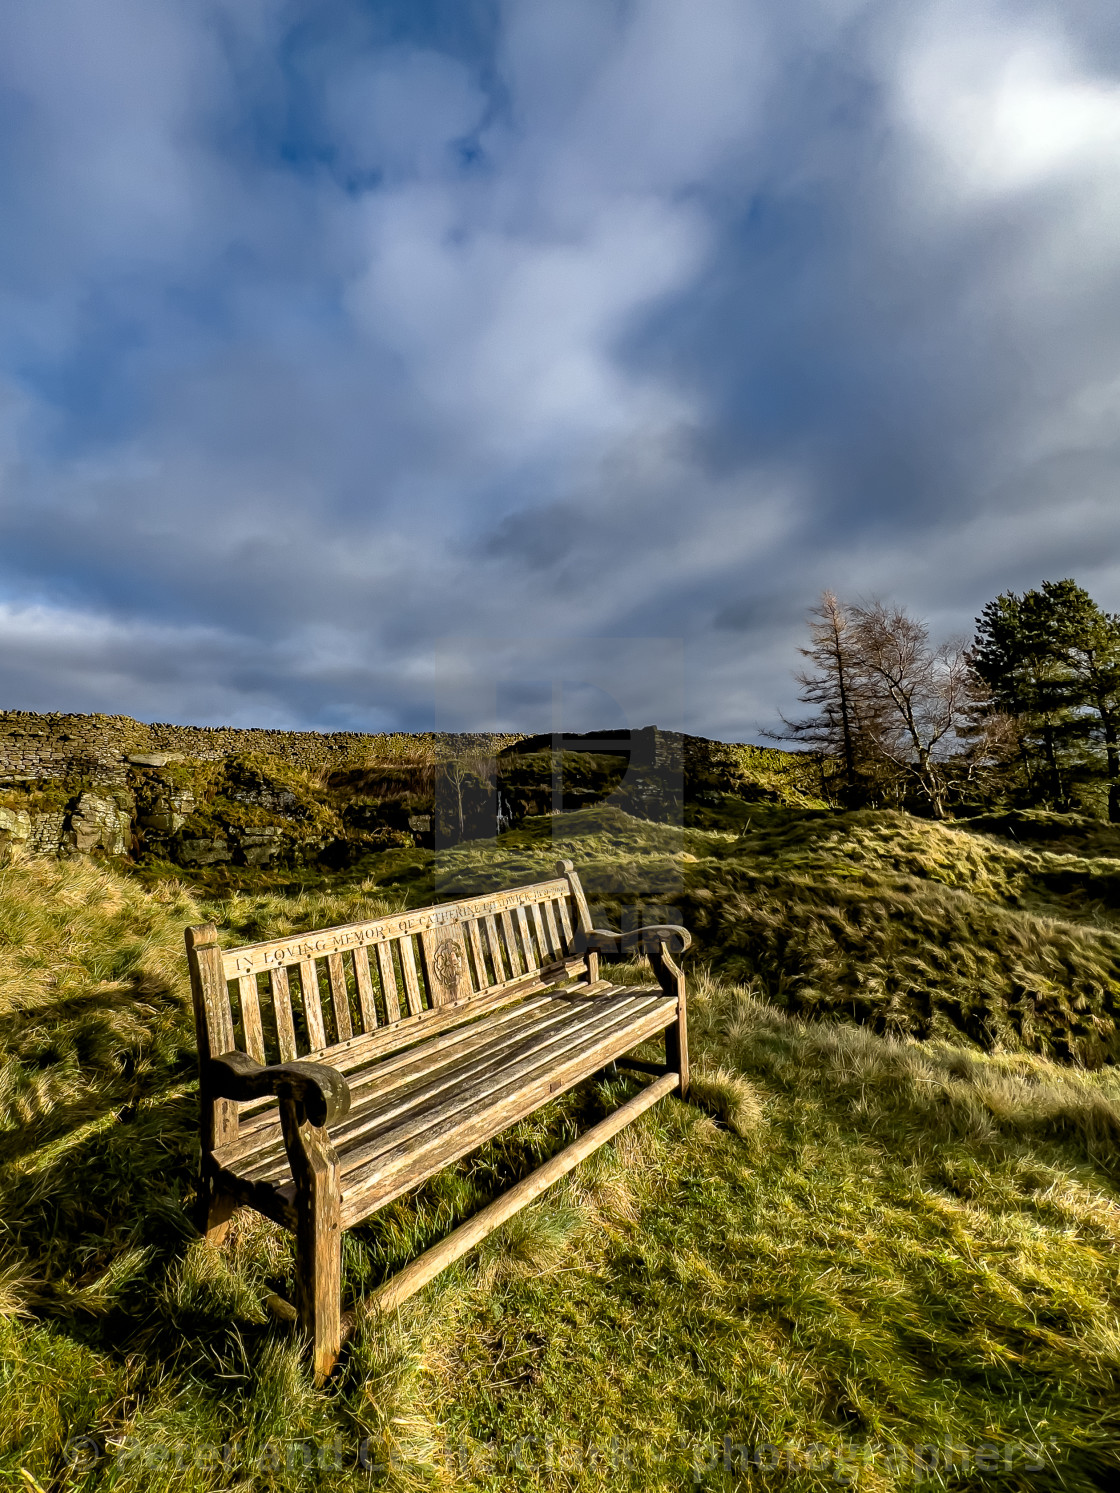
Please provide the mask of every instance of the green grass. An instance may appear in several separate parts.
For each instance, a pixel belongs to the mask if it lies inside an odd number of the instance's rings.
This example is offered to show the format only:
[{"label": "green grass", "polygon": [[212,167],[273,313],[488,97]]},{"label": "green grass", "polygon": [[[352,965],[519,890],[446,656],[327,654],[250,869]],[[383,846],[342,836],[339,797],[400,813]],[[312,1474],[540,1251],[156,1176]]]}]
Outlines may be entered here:
[{"label": "green grass", "polygon": [[[379,856],[348,878],[231,883],[128,877],[83,861],[22,861],[0,870],[0,1482],[33,1489],[667,1489],[761,1485],[829,1489],[846,1475],[869,1490],[933,1487],[1106,1489],[1120,1453],[1115,1383],[1120,1364],[1120,1086],[1114,1066],[1076,1064],[1078,981],[1099,980],[1088,1014],[1105,1023],[1116,991],[1114,871],[1100,846],[1053,849],[887,814],[827,815],[772,809],[739,834],[652,825],[603,809],[530,824],[493,845]],[[604,915],[632,906],[676,906],[699,935],[689,988],[696,1103],[666,1100],[392,1317],[363,1327],[327,1388],[314,1390],[296,1346],[265,1300],[292,1294],[292,1241],[257,1215],[239,1215],[230,1247],[217,1254],[198,1240],[192,1218],[197,1142],[193,1030],[181,943],[185,923],[217,920],[233,943],[546,874],[559,854],[575,859]],[[585,1084],[345,1237],[345,1292],[353,1301],[634,1090],[629,1078]],[[1032,1035],[1009,1018],[969,1034],[951,1002],[999,1004],[1009,970],[1067,992],[1068,1016],[1045,1009]],[[736,1470],[741,1446],[782,1472]],[[910,994],[889,987],[890,970],[909,959]]]}]

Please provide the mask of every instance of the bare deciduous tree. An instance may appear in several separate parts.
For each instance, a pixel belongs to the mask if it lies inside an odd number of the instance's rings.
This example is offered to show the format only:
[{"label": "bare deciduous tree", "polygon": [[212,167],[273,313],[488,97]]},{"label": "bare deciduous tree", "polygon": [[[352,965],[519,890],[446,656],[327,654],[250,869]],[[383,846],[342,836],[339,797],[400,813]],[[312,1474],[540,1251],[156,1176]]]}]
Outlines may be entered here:
[{"label": "bare deciduous tree", "polygon": [[850,608],[855,672],[860,694],[871,707],[864,712],[872,753],[901,773],[910,777],[928,802],[935,818],[944,818],[947,788],[946,759],[959,752],[959,741],[974,700],[974,685],[965,640],[953,640],[934,648],[925,623],[899,608],[876,601]]},{"label": "bare deciduous tree", "polygon": [[809,613],[811,646],[800,650],[814,667],[796,674],[803,702],[816,707],[816,712],[802,721],[786,721],[780,739],[805,742],[838,764],[847,801],[903,801],[916,792],[937,819],[944,817],[950,791],[987,776],[1012,748],[1009,723],[992,712],[963,640],[932,646],[925,622],[877,599],[846,607],[829,591]]}]

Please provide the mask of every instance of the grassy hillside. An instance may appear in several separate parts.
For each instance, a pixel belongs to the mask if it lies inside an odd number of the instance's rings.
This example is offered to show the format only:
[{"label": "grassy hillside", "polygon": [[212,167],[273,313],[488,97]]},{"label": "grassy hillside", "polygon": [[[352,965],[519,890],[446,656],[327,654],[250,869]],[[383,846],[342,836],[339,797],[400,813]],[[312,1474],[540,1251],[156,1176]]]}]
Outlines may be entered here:
[{"label": "grassy hillside", "polygon": [[[126,877],[87,862],[24,861],[0,870],[0,1348],[0,1475],[26,1489],[663,1488],[745,1486],[741,1447],[786,1488],[834,1488],[846,1476],[865,1487],[1105,1488],[1118,1459],[1120,1086],[1111,1063],[1118,962],[1120,864],[1107,837],[1055,845],[1021,820],[1015,840],[883,814],[830,815],[761,808],[740,831],[659,827],[603,809],[529,823],[497,844],[463,844],[437,860],[419,850],[388,851],[351,878],[241,889]],[[690,994],[697,1103],[666,1101],[388,1322],[364,1327],[327,1390],[314,1391],[288,1334],[263,1305],[270,1291],[292,1295],[290,1239],[249,1214],[222,1255],[202,1246],[190,1221],[196,1151],[193,1034],[181,947],[183,924],[213,918],[236,940],[375,914],[396,905],[539,876],[561,853],[576,859],[603,914],[674,906],[699,935]],[[596,1117],[627,1087],[589,1083],[346,1237],[345,1290],[353,1300]]]}]

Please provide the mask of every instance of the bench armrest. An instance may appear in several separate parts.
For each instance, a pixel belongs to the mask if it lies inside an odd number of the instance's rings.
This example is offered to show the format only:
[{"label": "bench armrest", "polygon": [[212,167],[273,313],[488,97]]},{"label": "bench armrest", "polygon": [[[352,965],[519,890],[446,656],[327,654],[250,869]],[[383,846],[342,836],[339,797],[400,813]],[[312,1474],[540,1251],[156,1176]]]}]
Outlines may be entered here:
[{"label": "bench armrest", "polygon": [[644,952],[653,953],[658,952],[662,944],[667,944],[670,954],[681,954],[690,947],[692,940],[690,933],[680,925],[649,925],[623,932],[612,929],[592,929],[586,937],[586,951],[605,955],[620,954],[636,947]]},{"label": "bench armrest", "polygon": [[210,1059],[205,1067],[205,1086],[214,1097],[241,1101],[273,1095],[301,1104],[307,1119],[314,1126],[328,1125],[349,1114],[351,1100],[349,1085],[343,1075],[327,1064],[298,1060],[263,1067],[245,1053],[233,1051]]}]

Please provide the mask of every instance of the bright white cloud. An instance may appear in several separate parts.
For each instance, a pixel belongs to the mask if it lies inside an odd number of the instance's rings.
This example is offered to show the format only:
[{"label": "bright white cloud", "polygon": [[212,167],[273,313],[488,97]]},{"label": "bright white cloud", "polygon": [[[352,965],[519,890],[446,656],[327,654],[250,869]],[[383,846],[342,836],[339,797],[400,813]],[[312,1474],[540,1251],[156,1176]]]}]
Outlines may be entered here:
[{"label": "bright white cloud", "polygon": [[1055,18],[1048,24],[1023,17],[1009,23],[1006,13],[994,6],[950,1],[917,9],[894,82],[901,117],[943,169],[942,188],[974,201],[1022,192],[1073,177],[1116,172],[1120,158],[1120,81],[1094,74],[1090,62],[1078,58]]}]

